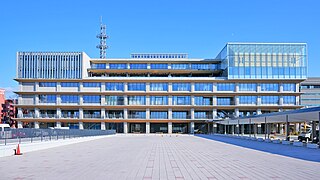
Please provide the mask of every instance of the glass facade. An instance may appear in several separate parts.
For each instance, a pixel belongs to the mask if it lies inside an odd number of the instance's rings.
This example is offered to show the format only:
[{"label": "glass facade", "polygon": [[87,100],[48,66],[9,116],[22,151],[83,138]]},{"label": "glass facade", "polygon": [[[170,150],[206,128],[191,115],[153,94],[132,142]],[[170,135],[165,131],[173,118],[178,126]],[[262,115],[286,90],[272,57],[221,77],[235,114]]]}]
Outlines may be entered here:
[{"label": "glass facade", "polygon": [[168,119],[168,112],[166,111],[150,111],[150,118],[153,119]]},{"label": "glass facade", "polygon": [[188,64],[184,64],[180,63],[182,64],[171,64],[171,69],[184,70],[190,69],[190,65]]},{"label": "glass facade", "polygon": [[229,97],[217,97],[217,105],[234,105],[233,98]]},{"label": "glass facade", "polygon": [[173,111],[172,114],[172,118],[175,119],[190,119],[190,116],[188,111]]},{"label": "glass facade", "polygon": [[60,83],[61,87],[79,87],[79,83],[75,82],[62,82]]},{"label": "glass facade", "polygon": [[146,89],[146,83],[128,83],[128,91],[145,91]]},{"label": "glass facade", "polygon": [[99,95],[84,95],[83,98],[83,103],[101,103],[101,96]]},{"label": "glass facade", "polygon": [[239,96],[239,104],[243,104],[256,105],[257,103],[257,96]]},{"label": "glass facade", "polygon": [[56,103],[56,95],[39,95],[39,103]]},{"label": "glass facade", "polygon": [[257,84],[255,83],[239,83],[239,91],[256,91],[257,89]]},{"label": "glass facade", "polygon": [[172,90],[175,91],[190,91],[191,89],[191,84],[189,83],[172,83]]},{"label": "glass facade", "polygon": [[194,100],[195,105],[206,106],[212,105],[212,97],[204,97],[200,96],[196,96],[195,95]]},{"label": "glass facade", "polygon": [[61,103],[79,103],[79,96],[77,95],[62,95],[60,96],[61,100]]},{"label": "glass facade", "polygon": [[130,69],[147,69],[147,64],[145,63],[134,63],[130,64]]},{"label": "glass facade", "polygon": [[106,64],[102,63],[104,64],[100,63],[95,63],[91,65],[91,68],[94,69],[106,69]]},{"label": "glass facade", "polygon": [[100,87],[101,85],[101,83],[99,82],[83,82],[83,87]]},{"label": "glass facade", "polygon": [[296,91],[296,84],[290,83],[287,83],[283,84],[283,91],[287,91],[294,92]]},{"label": "glass facade", "polygon": [[278,106],[279,102],[279,96],[261,96],[261,104],[272,104],[276,105],[277,104]]},{"label": "glass facade", "polygon": [[283,43],[227,43],[227,55],[226,60],[228,64],[228,78],[231,79],[305,79],[307,74],[307,49],[306,44],[300,43],[291,44]]},{"label": "glass facade", "polygon": [[109,65],[109,69],[127,69],[127,64],[123,63],[110,63]]},{"label": "glass facade", "polygon": [[235,89],[235,84],[233,83],[217,83],[217,91],[234,91]]},{"label": "glass facade", "polygon": [[168,97],[166,96],[150,96],[150,105],[168,105]]},{"label": "glass facade", "polygon": [[276,93],[279,89],[279,84],[275,83],[262,83],[261,86],[261,91],[276,91]]},{"label": "glass facade", "polygon": [[168,91],[168,83],[150,83],[150,91]]},{"label": "glass facade", "polygon": [[146,112],[144,111],[128,111],[128,118],[133,119],[145,119],[146,117]]},{"label": "glass facade", "polygon": [[283,96],[283,104],[290,105],[295,105],[296,103],[296,97],[294,96]]},{"label": "glass facade", "polygon": [[200,63],[202,64],[193,63],[192,65],[191,63],[191,68],[194,70],[213,70],[217,69],[217,65],[215,64],[206,64]]},{"label": "glass facade", "polygon": [[105,104],[108,105],[124,105],[124,97],[122,96],[106,96],[105,99]]},{"label": "glass facade", "polygon": [[198,91],[212,91],[213,87],[212,83],[195,83],[195,89],[193,90]]},{"label": "glass facade", "polygon": [[144,96],[128,96],[128,104],[131,105],[145,105],[146,103],[146,97]]},{"label": "glass facade", "polygon": [[168,69],[168,64],[163,64],[165,63],[159,64],[161,63],[156,64],[152,64],[154,63],[150,64],[151,69]]},{"label": "glass facade", "polygon": [[124,85],[123,83],[113,82],[107,82],[106,85],[106,91],[124,91]]},{"label": "glass facade", "polygon": [[56,87],[57,83],[55,82],[39,82],[39,87]]},{"label": "glass facade", "polygon": [[175,105],[191,105],[191,103],[190,96],[173,96],[172,99],[172,104]]},{"label": "glass facade", "polygon": [[212,119],[213,117],[212,118],[212,113],[211,113],[207,111],[195,111],[194,114],[194,118],[197,119]]}]

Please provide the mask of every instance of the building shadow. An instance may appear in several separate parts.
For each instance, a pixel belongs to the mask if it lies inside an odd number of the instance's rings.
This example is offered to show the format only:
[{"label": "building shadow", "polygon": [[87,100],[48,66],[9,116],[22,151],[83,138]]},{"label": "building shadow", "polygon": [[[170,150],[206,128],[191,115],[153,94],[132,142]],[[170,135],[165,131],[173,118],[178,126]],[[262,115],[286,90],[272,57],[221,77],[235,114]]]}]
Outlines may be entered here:
[{"label": "building shadow", "polygon": [[250,140],[233,138],[234,137],[227,137],[223,136],[211,135],[197,134],[195,136],[220,142],[234,145],[246,148],[270,153],[284,156],[298,159],[316,162],[320,162],[320,149],[311,149],[304,147],[298,147],[290,145],[286,145],[270,143],[254,141]]}]

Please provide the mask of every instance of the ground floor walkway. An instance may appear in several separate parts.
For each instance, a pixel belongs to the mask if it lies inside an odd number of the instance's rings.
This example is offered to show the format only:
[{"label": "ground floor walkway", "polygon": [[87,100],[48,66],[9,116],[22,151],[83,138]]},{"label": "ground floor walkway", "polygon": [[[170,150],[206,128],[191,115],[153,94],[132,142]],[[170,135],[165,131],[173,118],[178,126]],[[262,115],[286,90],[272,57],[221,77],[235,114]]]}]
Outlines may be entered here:
[{"label": "ground floor walkway", "polygon": [[[228,137],[220,137],[216,140],[213,136],[205,135],[201,137],[185,135],[143,135],[127,134],[129,135],[118,135],[111,137],[39,151],[27,153],[21,156],[17,156],[5,157],[0,159],[0,169],[1,179],[109,179],[113,180],[124,179],[316,179],[320,177],[320,150],[294,147],[300,149],[291,153],[305,153],[306,156],[313,156],[316,158],[307,160],[288,154],[280,154],[273,151],[266,151],[269,147],[258,149],[251,148],[249,145],[243,146],[236,141],[246,141],[239,139],[229,142],[224,139]],[[281,147],[288,148],[280,145],[278,150],[282,151]],[[268,145],[273,144],[261,143]]]}]

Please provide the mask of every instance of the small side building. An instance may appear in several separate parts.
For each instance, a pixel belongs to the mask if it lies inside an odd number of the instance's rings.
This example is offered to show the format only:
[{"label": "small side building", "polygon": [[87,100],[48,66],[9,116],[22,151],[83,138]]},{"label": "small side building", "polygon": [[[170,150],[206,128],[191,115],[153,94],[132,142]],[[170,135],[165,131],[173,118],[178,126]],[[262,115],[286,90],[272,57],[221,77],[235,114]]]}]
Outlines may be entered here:
[{"label": "small side building", "polygon": [[301,105],[308,108],[309,107],[313,107],[320,106],[320,77],[310,77],[305,80],[306,81],[301,82],[300,86],[301,98]]}]

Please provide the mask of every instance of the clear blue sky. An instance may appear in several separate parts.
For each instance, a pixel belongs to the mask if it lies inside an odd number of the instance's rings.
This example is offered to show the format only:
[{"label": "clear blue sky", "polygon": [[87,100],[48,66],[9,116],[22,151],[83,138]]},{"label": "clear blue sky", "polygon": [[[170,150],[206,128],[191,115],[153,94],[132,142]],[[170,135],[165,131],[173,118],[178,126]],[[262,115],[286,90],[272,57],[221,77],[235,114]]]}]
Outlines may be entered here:
[{"label": "clear blue sky", "polygon": [[17,83],[12,79],[16,76],[16,51],[84,51],[91,57],[99,57],[99,51],[95,47],[99,42],[95,37],[99,30],[99,17],[103,15],[103,20],[107,27],[107,32],[110,37],[107,43],[110,47],[107,52],[107,57],[129,57],[130,53],[137,52],[184,52],[189,53],[189,57],[200,58],[214,58],[227,42],[308,42],[309,68],[308,76],[319,76],[320,54],[320,24],[319,20],[320,14],[320,1],[316,0],[225,0],[218,1],[210,0],[126,0],[103,1],[93,0],[83,1],[60,0],[44,1],[36,0],[30,1],[16,0],[14,1],[0,1],[0,40],[1,44],[0,51],[0,65],[1,69],[0,82],[0,87],[9,89],[17,87]]}]

